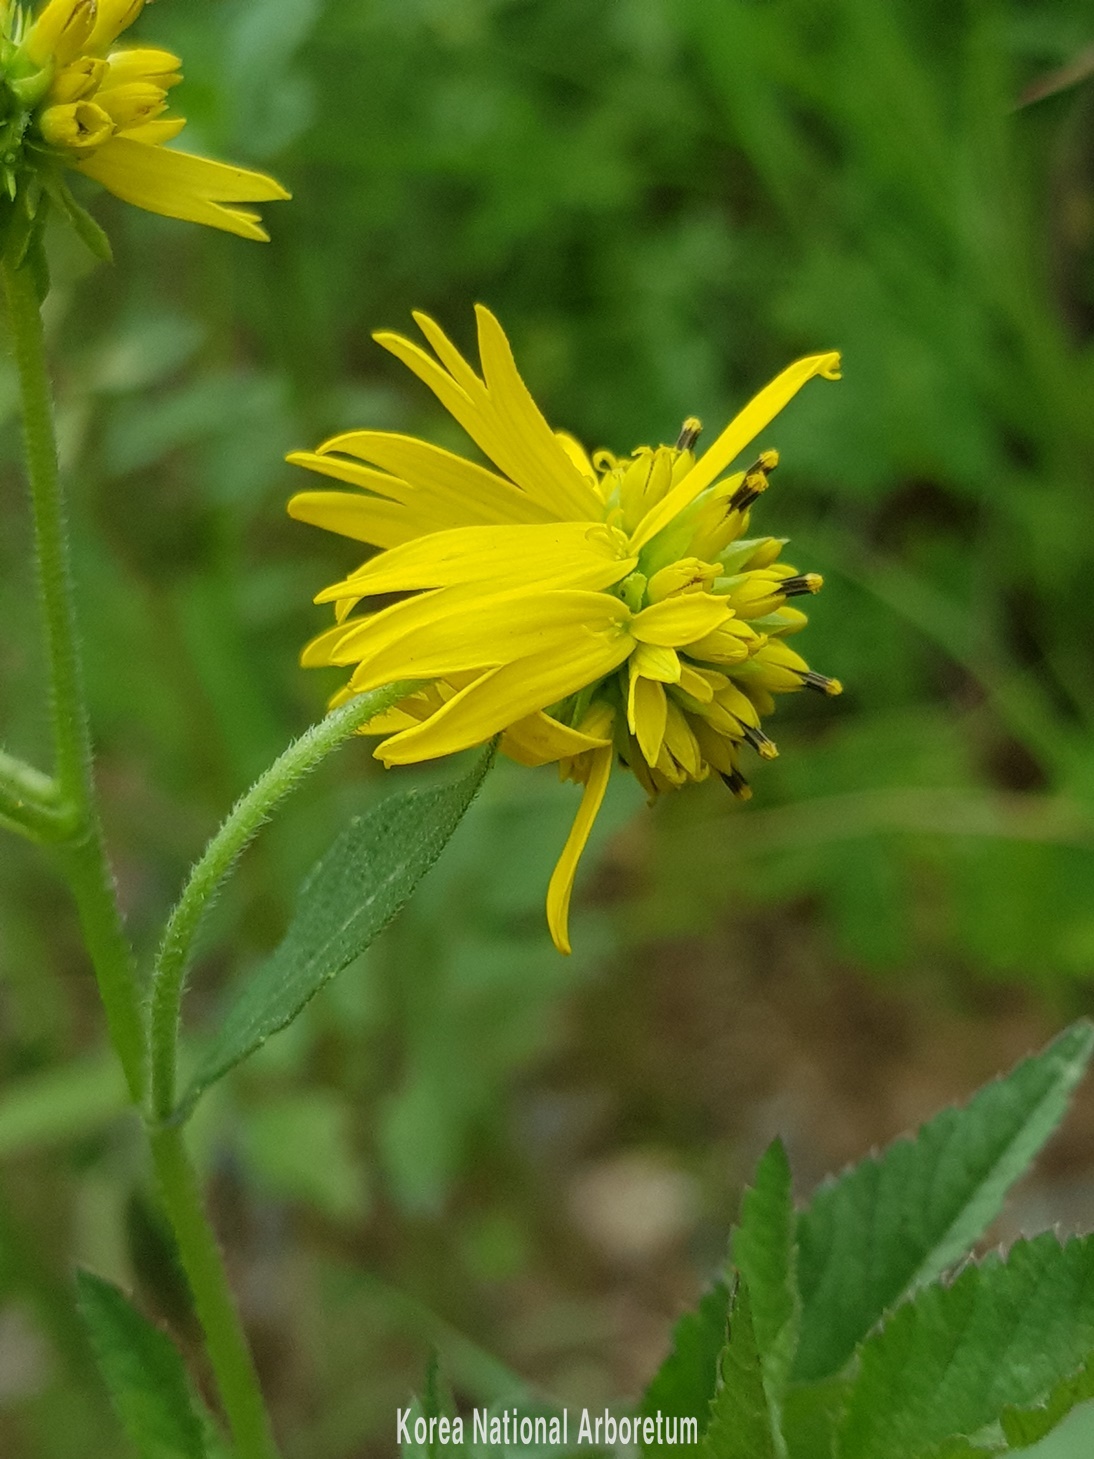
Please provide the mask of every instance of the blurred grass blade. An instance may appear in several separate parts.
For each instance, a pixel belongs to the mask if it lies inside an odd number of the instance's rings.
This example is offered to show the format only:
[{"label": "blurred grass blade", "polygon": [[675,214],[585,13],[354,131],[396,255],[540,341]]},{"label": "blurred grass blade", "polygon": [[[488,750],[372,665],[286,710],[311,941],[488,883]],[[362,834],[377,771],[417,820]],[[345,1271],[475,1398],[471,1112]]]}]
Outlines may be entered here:
[{"label": "blurred grass blade", "polygon": [[907,1293],[929,1281],[963,1257],[996,1216],[1006,1194],[1059,1123],[1094,1049],[1094,1026],[1083,1020],[1064,1032],[1044,1052],[1020,1063],[1011,1074],[984,1087],[963,1109],[948,1109],[922,1128],[914,1139],[903,1139],[822,1187],[799,1219],[799,1278],[803,1304],[802,1329],[794,1377],[814,1381],[839,1371],[871,1328]]},{"label": "blurred grass blade", "polygon": [[73,1060],[9,1083],[0,1096],[0,1159],[72,1141],[96,1131],[120,1116],[130,1105],[124,1078],[112,1053],[106,1052]]},{"label": "blurred grass blade", "polygon": [[406,902],[441,853],[477,793],[495,755],[492,747],[482,755],[467,776],[450,785],[416,789],[388,796],[363,815],[353,819],[311,871],[300,889],[296,910],[283,942],[247,982],[206,1052],[175,1114],[185,1120],[203,1091],[261,1046],[269,1037],[291,1023],[321,987],[363,952]]},{"label": "blurred grass blade", "polygon": [[77,1277],[79,1307],[90,1336],[92,1347],[123,1428],[142,1459],[210,1459],[182,1360],[172,1341],[143,1317],[114,1285],[84,1270]]}]

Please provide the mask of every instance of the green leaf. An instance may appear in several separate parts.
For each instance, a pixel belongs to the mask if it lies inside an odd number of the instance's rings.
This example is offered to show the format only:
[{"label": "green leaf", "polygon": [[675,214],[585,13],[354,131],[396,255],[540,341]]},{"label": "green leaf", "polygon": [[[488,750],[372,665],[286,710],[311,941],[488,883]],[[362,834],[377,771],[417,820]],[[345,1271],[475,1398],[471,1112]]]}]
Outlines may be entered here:
[{"label": "green leaf", "polygon": [[979,1266],[968,1266],[951,1285],[934,1284],[919,1291],[861,1350],[861,1364],[837,1447],[838,1459],[921,1459],[964,1450],[950,1441],[972,1437],[999,1420],[1008,1408],[1028,1408],[1045,1401],[1094,1349],[1094,1237],[1075,1239],[1062,1246],[1051,1232],[1031,1240],[1016,1242],[1005,1261],[993,1256]]},{"label": "green leaf", "polygon": [[794,1357],[800,1318],[800,1303],[797,1289],[795,1227],[789,1164],[781,1140],[774,1141],[759,1163],[753,1187],[746,1191],[742,1199],[740,1219],[731,1241],[732,1262],[746,1282],[751,1303],[753,1327],[762,1362],[769,1401],[776,1410],[780,1409]]},{"label": "green leaf", "polygon": [[201,1424],[181,1357],[170,1339],[141,1315],[114,1285],[83,1270],[77,1276],[79,1310],[87,1327],[95,1355],[123,1428],[142,1459],[208,1459]]},{"label": "green leaf", "polygon": [[848,1402],[852,1384],[846,1377],[837,1377],[810,1384],[791,1385],[783,1404],[782,1423],[790,1459],[833,1459],[837,1431]]},{"label": "green leaf", "polygon": [[786,1452],[776,1414],[769,1404],[747,1281],[738,1276],[732,1293],[729,1318],[729,1337],[719,1362],[719,1386],[711,1407],[710,1419],[702,1446],[703,1459],[781,1459]]},{"label": "green leaf", "polygon": [[1057,1385],[1044,1402],[1032,1408],[1010,1409],[1002,1415],[1002,1428],[1008,1442],[1012,1448],[1023,1448],[1038,1442],[1054,1429],[1061,1420],[1080,1404],[1094,1398],[1094,1354],[1091,1354],[1078,1371],[1069,1375]]},{"label": "green leaf", "polygon": [[77,235],[93,255],[102,262],[113,262],[112,248],[107,234],[89,213],[79,204],[62,178],[56,177],[46,182],[50,197],[58,204]]},{"label": "green leaf", "polygon": [[[655,1417],[659,1413],[666,1416],[695,1417],[700,1437],[704,1433],[717,1386],[719,1357],[726,1343],[729,1300],[729,1289],[720,1279],[702,1298],[696,1309],[684,1315],[674,1329],[672,1350],[650,1383],[642,1399],[640,1411],[643,1416]],[[655,1443],[642,1445],[645,1455],[666,1459],[676,1452],[676,1446]]]},{"label": "green leaf", "polygon": [[902,1139],[822,1188],[798,1219],[799,1279],[803,1308],[795,1377],[809,1381],[837,1373],[872,1327],[905,1295],[960,1260],[996,1216],[1006,1194],[1057,1125],[1094,1048],[1094,1028],[1084,1020],[1063,1033],[1046,1051],[1019,1064],[1010,1075],[985,1087],[963,1108],[944,1111],[911,1139]]},{"label": "green leaf", "polygon": [[492,748],[480,757],[468,775],[453,784],[415,789],[388,796],[362,816],[354,818],[310,872],[300,890],[296,910],[286,936],[267,962],[249,979],[209,1046],[178,1108],[176,1118],[185,1120],[203,1091],[260,1047],[270,1036],[290,1024],[321,988],[359,955],[395,916],[441,853],[474,798],[492,762]]}]

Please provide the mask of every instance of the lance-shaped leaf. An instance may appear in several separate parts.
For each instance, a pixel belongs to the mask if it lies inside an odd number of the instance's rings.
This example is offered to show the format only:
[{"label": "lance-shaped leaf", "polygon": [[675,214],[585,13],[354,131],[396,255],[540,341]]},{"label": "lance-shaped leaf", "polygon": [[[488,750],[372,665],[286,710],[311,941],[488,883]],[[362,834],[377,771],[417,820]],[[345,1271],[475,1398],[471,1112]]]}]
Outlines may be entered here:
[{"label": "lance-shaped leaf", "polygon": [[87,1272],[78,1273],[78,1304],[115,1410],[140,1459],[209,1459],[202,1426],[180,1355],[170,1339],[141,1315],[115,1285]]},{"label": "lance-shaped leaf", "polygon": [[799,1280],[803,1306],[801,1334],[794,1377],[812,1381],[837,1373],[873,1326],[905,1296],[962,1258],[997,1215],[1008,1189],[1022,1174],[1063,1116],[1071,1093],[1085,1069],[1094,1045],[1094,1028],[1085,1021],[1072,1026],[1042,1053],[1021,1063],[1008,1076],[985,1087],[963,1108],[947,1110],[921,1129],[915,1138],[901,1140],[822,1187],[798,1220]]},{"label": "lance-shaped leaf", "polygon": [[702,1444],[702,1459],[782,1459],[786,1452],[777,1417],[768,1399],[760,1350],[757,1342],[752,1304],[746,1280],[738,1276],[733,1287],[729,1317],[729,1336],[719,1362],[719,1385],[711,1406],[711,1416]]},{"label": "lance-shaped leaf", "polygon": [[351,821],[303,882],[292,922],[281,945],[247,982],[208,1047],[175,1115],[184,1120],[204,1090],[260,1047],[273,1034],[290,1024],[322,987],[362,953],[402,907],[443,850],[478,791],[494,757],[492,748],[484,753],[465,777],[448,785],[414,789],[386,797],[364,814]]},{"label": "lance-shaped leaf", "polygon": [[1047,1400],[1094,1350],[1094,1237],[1075,1239],[1062,1246],[1053,1233],[1015,1243],[1004,1261],[995,1256],[965,1269],[951,1285],[934,1284],[918,1291],[861,1349],[861,1364],[837,1444],[838,1459],[934,1459],[936,1453],[965,1452],[956,1439],[970,1439],[1000,1420],[1008,1408],[1026,1409]]},{"label": "lance-shaped leaf", "polygon": [[800,1302],[797,1290],[795,1228],[789,1163],[782,1142],[776,1139],[759,1162],[753,1186],[744,1192],[738,1226],[732,1235],[731,1260],[746,1282],[750,1299],[752,1321],[770,1402],[775,1411],[780,1411],[796,1347],[800,1316]]},{"label": "lance-shaped leaf", "polygon": [[[673,1333],[672,1350],[648,1386],[640,1407],[641,1414],[656,1420],[657,1414],[696,1419],[698,1435],[702,1436],[709,1418],[711,1402],[717,1389],[719,1357],[726,1343],[729,1290],[720,1279],[702,1298],[696,1309],[685,1314],[677,1323]],[[655,1442],[643,1444],[644,1453],[652,1459],[668,1459],[678,1446]]]}]

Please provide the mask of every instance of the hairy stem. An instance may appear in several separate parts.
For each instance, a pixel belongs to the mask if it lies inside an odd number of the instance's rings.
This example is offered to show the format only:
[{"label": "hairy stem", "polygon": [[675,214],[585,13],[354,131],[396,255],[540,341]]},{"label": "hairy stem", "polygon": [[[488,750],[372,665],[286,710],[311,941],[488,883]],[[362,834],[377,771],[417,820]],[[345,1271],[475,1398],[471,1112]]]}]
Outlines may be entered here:
[{"label": "hairy stem", "polygon": [[[56,811],[66,823],[35,839],[51,840],[75,899],[106,1014],[110,1037],[134,1105],[145,1103],[146,1029],[133,957],[123,927],[99,823],[92,770],[91,742],[79,651],[63,500],[59,475],[51,395],[38,299],[31,273],[4,260],[0,268],[21,388],[27,464],[38,560],[38,587],[46,638],[55,761],[54,781],[7,757],[0,767],[0,816],[24,830],[32,817]],[[203,1210],[197,1179],[178,1131],[148,1127],[148,1135],[163,1200],[178,1242],[232,1436],[237,1459],[277,1459],[247,1341],[231,1297],[216,1241]]]},{"label": "hairy stem", "polygon": [[52,401],[38,298],[31,270],[5,260],[0,264],[14,356],[19,373],[27,466],[37,552],[38,588],[45,633],[57,794],[69,819],[60,859],[75,896],[106,1015],[111,1040],[123,1068],[133,1101],[139,1104],[144,1092],[144,1032],[135,966],[121,924],[95,806],[90,737],[77,632],[64,505],[59,474]]},{"label": "hairy stem", "polygon": [[198,1179],[178,1127],[160,1126],[149,1130],[153,1159],[162,1197],[172,1226],[206,1340],[206,1347],[216,1376],[237,1459],[277,1459],[277,1453],[251,1356],[234,1304],[217,1241],[204,1210]]},{"label": "hairy stem", "polygon": [[168,921],[153,970],[150,1025],[150,1117],[155,1121],[168,1121],[174,1112],[181,1005],[184,981],[195,938],[205,912],[234,863],[282,799],[330,753],[368,721],[407,695],[413,685],[398,684],[363,694],[341,706],[291,744],[239,800],[194,867],[185,888]]}]

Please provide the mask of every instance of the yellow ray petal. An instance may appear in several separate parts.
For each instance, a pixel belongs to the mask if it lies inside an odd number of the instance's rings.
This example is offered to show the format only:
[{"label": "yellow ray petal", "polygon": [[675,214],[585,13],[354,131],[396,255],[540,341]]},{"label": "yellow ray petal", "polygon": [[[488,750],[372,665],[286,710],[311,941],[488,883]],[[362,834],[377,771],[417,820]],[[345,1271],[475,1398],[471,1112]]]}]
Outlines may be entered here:
[{"label": "yellow ray petal", "polygon": [[149,211],[210,226],[255,240],[266,241],[268,237],[253,211],[235,206],[242,203],[288,199],[289,195],[279,183],[263,174],[116,135],[79,165],[79,170],[96,180],[121,199]]},{"label": "yellow ray petal", "polygon": [[568,913],[578,864],[602,804],[612,768],[612,750],[609,746],[591,753],[591,763],[578,812],[559,860],[552,875],[547,894],[547,918],[553,942],[560,953],[569,954],[571,950],[568,931]]},{"label": "yellow ray petal", "polygon": [[295,519],[377,547],[390,549],[420,537],[422,529],[402,505],[378,497],[358,496],[345,492],[314,491],[296,494],[288,503],[288,513]]},{"label": "yellow ray petal", "polygon": [[675,649],[703,637],[714,630],[731,615],[725,600],[714,595],[701,593],[685,593],[649,606],[641,611],[633,621],[633,634],[641,642]]},{"label": "yellow ray petal", "polygon": [[499,576],[533,585],[565,579],[568,585],[597,589],[613,585],[634,568],[635,559],[618,557],[618,545],[605,529],[591,531],[583,522],[516,526],[474,526],[449,529],[409,543],[370,561],[345,581],[325,590],[315,601],[334,601],[340,598],[480,582],[497,586]]},{"label": "yellow ray petal", "polygon": [[561,653],[555,651],[523,659],[488,672],[454,697],[426,723],[383,742],[374,753],[388,765],[414,763],[480,744],[512,724],[563,699],[612,672],[626,659],[634,645],[628,634],[620,633],[610,636],[585,635]]},{"label": "yellow ray petal", "polygon": [[[309,641],[301,652],[300,663],[302,667],[325,667],[334,665],[339,662],[334,656],[338,644],[352,628],[345,623],[338,623],[324,630]],[[356,625],[359,620],[353,620]]]},{"label": "yellow ray petal", "polygon": [[611,740],[590,735],[564,725],[547,714],[540,712],[509,726],[502,737],[500,747],[504,753],[524,766],[535,768],[609,745]]},{"label": "yellow ray petal", "polygon": [[429,679],[511,663],[515,660],[551,654],[564,658],[569,646],[586,634],[604,635],[620,629],[630,617],[629,608],[610,594],[566,590],[555,592],[515,592],[478,600],[458,613],[439,614],[427,628],[405,634],[377,652],[369,652],[364,634],[365,655],[351,682],[358,692],[403,680]]},{"label": "yellow ray petal", "polygon": [[[445,497],[460,505],[465,514],[465,524],[486,523],[540,523],[553,520],[547,510],[503,477],[448,451],[408,436],[376,431],[357,431],[340,435],[320,446],[317,455],[322,458],[331,453],[343,453],[355,456],[400,478],[414,489]],[[296,453],[288,459],[306,464],[301,458],[305,453]]]},{"label": "yellow ray petal", "polygon": [[716,479],[788,403],[807,381],[818,375],[830,380],[840,379],[840,357],[838,352],[826,352],[799,360],[785,370],[758,393],[732,421],[672,491],[640,522],[632,540],[632,549],[638,551]]},{"label": "yellow ray petal", "polygon": [[[360,488],[371,495],[364,498],[365,502],[379,498],[399,505],[406,520],[415,529],[402,536],[401,541],[473,523],[477,520],[484,525],[493,525],[495,520],[489,512],[478,514],[443,494],[415,489],[403,480],[360,463],[309,452],[294,452],[286,458],[289,463]],[[328,497],[344,493],[302,493],[305,499],[313,495]],[[376,545],[388,546],[394,544],[377,542]],[[351,508],[349,520],[355,520]],[[343,529],[332,526],[330,530],[339,531]],[[295,515],[290,502],[290,515]]]},{"label": "yellow ray petal", "polygon": [[494,320],[498,338],[480,316],[480,347],[489,381],[483,382],[435,322],[420,313],[414,317],[443,364],[439,364],[410,340],[389,332],[380,332],[373,337],[400,360],[427,385],[485,454],[514,482],[558,520],[602,520],[604,505],[591,483],[587,482],[553,435],[517,373],[500,328]]},{"label": "yellow ray petal", "polygon": [[575,464],[542,415],[519,373],[507,338],[498,320],[488,308],[480,304],[475,306],[483,375],[493,406],[509,440],[519,452],[523,471],[535,478],[549,480],[558,498],[568,509],[567,515],[594,520],[601,518],[603,511],[601,498]]},{"label": "yellow ray petal", "polygon": [[566,431],[556,430],[554,434],[558,442],[585,479],[599,492],[599,479],[586,449],[573,435]]},{"label": "yellow ray petal", "polygon": [[183,117],[165,117],[124,128],[119,134],[125,138],[151,146],[158,146],[177,137],[185,127],[187,120]]}]

